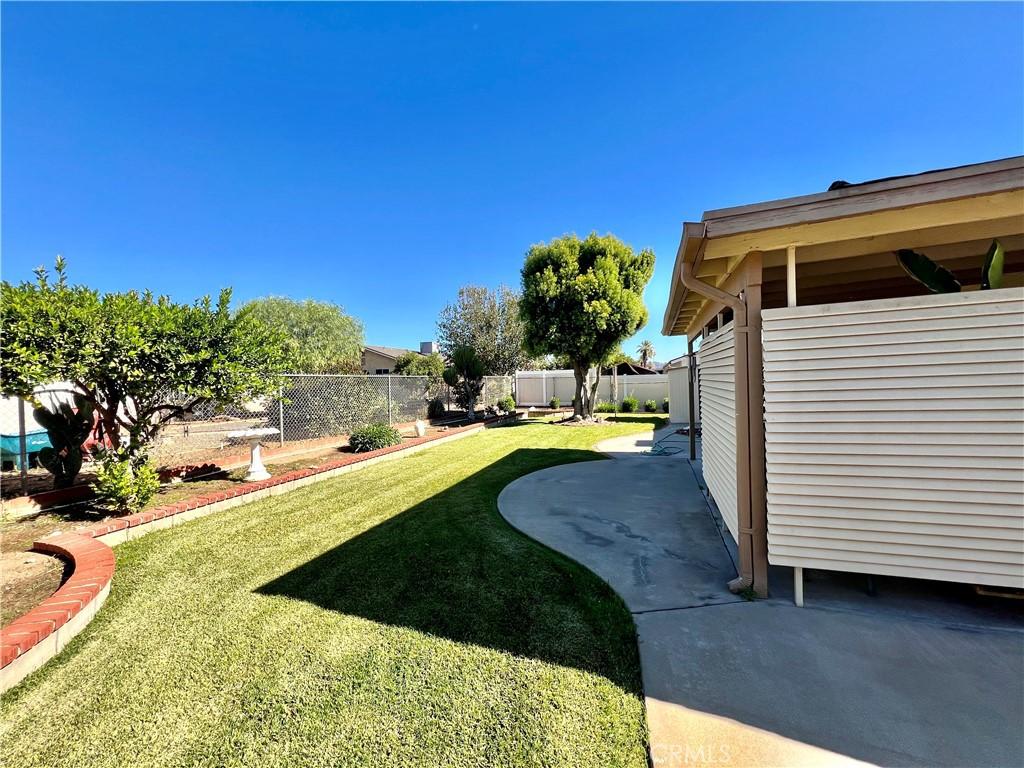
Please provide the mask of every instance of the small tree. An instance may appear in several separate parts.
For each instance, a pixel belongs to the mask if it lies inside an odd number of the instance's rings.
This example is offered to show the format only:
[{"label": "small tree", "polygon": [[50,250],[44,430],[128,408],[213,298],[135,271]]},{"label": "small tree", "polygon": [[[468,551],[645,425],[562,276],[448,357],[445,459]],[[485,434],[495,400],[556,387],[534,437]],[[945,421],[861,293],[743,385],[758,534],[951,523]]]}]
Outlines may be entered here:
[{"label": "small tree", "polygon": [[283,331],[292,365],[299,373],[359,373],[364,342],[363,328],[359,321],[346,313],[340,305],[308,299],[301,301],[283,297],[267,297],[249,301],[238,313],[256,319],[268,326]]},{"label": "small tree", "polygon": [[534,355],[548,354],[565,356],[571,364],[576,379],[575,417],[592,418],[595,398],[600,379],[600,369],[588,388],[587,379],[589,369],[606,361],[622,342],[646,323],[647,313],[642,300],[643,290],[653,274],[654,253],[645,249],[638,254],[612,235],[601,236],[593,233],[583,240],[571,235],[530,247],[522,272],[523,292],[520,308],[526,330],[525,339],[527,350]]},{"label": "small tree", "polygon": [[442,310],[437,324],[439,346],[444,357],[450,361],[458,347],[471,347],[483,365],[485,375],[513,375],[516,371],[531,367],[533,361],[524,348],[524,329],[519,310],[520,296],[507,286],[500,286],[495,292],[485,287],[468,285],[459,289],[457,301]]},{"label": "small tree", "polygon": [[443,376],[444,380],[454,391],[457,404],[466,410],[469,419],[473,420],[475,416],[475,406],[483,390],[484,366],[473,348],[462,346],[453,351],[451,366],[445,370]]},{"label": "small tree", "polygon": [[230,290],[222,291],[216,306],[206,297],[192,304],[176,304],[166,297],[133,291],[103,295],[82,285],[67,285],[64,260],[58,257],[54,282],[43,268],[36,270],[37,281],[14,285],[3,281],[0,320],[4,335],[0,359],[0,376],[5,394],[30,398],[37,385],[68,380],[98,415],[100,433],[115,446],[122,446],[134,465],[144,462],[146,447],[166,423],[207,402],[222,405],[247,401],[278,390],[280,373],[288,363],[282,334],[244,313],[234,317],[229,309]]}]

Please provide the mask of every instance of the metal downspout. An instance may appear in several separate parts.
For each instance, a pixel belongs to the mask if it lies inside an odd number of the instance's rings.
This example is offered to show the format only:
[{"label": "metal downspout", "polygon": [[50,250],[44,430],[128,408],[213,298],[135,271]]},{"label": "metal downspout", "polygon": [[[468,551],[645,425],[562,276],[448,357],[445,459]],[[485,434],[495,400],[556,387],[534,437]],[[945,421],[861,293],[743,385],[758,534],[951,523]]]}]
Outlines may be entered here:
[{"label": "metal downspout", "polygon": [[[753,473],[752,468],[750,417],[751,372],[749,366],[751,355],[749,334],[752,330],[759,334],[760,322],[753,330],[748,323],[747,303],[745,299],[728,293],[700,280],[696,275],[702,261],[707,235],[705,224],[692,268],[683,260],[681,275],[682,283],[687,289],[732,308],[734,313],[733,328],[736,338],[735,371],[736,393],[737,496],[739,537],[738,546],[740,560],[738,577],[728,583],[729,590],[736,593],[752,588],[761,596],[767,596],[767,555],[765,542],[756,540],[753,510],[754,496],[763,497],[763,491],[754,490],[752,479],[761,476],[763,472]],[[757,380],[761,380],[762,372],[758,370],[753,372]],[[760,304],[758,300],[756,310],[759,320]],[[758,452],[763,457],[763,444]],[[760,352],[754,357],[760,359]]]}]

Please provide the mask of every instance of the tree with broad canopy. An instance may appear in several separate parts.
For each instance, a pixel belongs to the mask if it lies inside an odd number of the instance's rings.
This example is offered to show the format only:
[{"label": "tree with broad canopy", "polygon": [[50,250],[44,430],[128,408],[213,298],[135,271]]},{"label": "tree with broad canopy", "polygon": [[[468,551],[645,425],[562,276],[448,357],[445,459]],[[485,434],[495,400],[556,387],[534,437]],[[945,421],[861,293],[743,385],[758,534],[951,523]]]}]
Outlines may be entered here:
[{"label": "tree with broad canopy", "polygon": [[242,307],[240,314],[248,314],[271,327],[280,329],[284,332],[289,353],[295,372],[356,374],[360,372],[364,340],[363,327],[357,319],[345,313],[342,307],[332,303],[309,299],[301,300],[272,296],[252,300]]},{"label": "tree with broad canopy", "polygon": [[591,384],[586,386],[589,368],[604,364],[618,351],[621,343],[645,324],[648,316],[642,297],[644,289],[652,276],[655,257],[653,251],[645,249],[638,253],[612,235],[599,236],[592,233],[582,241],[575,235],[569,235],[530,247],[522,271],[522,294],[520,309],[525,328],[525,346],[532,355],[554,355],[566,358],[574,372],[576,385],[574,416],[592,419],[601,368]]},{"label": "tree with broad canopy", "polygon": [[191,304],[176,304],[167,297],[133,291],[103,294],[82,285],[68,285],[64,260],[58,256],[54,281],[43,267],[36,270],[36,280],[16,285],[3,281],[0,325],[3,329],[3,344],[0,353],[0,378],[4,394],[32,399],[36,386],[68,380],[98,414],[100,431],[115,446],[124,445],[132,463],[145,461],[146,447],[166,423],[204,403],[229,404],[244,402],[278,391],[281,373],[289,363],[283,334],[245,313],[233,315],[229,308],[231,289],[222,290],[215,306],[207,296]]},{"label": "tree with broad canopy", "polygon": [[438,340],[442,356],[450,362],[459,347],[470,347],[475,351],[483,366],[485,375],[514,375],[517,370],[532,367],[532,362],[524,349],[523,338],[524,332],[519,309],[520,296],[514,291],[503,285],[494,290],[481,286],[467,285],[459,288],[457,301],[445,307],[440,314],[437,325]]}]

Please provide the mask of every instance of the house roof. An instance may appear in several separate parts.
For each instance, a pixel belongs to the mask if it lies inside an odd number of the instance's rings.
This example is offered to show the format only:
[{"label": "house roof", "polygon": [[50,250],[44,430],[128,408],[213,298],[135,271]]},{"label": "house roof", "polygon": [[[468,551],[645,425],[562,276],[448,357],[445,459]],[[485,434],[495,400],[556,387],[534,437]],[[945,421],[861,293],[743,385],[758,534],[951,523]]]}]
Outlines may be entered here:
[{"label": "house roof", "polygon": [[421,354],[420,351],[401,348],[395,348],[384,346],[370,345],[366,345],[365,349],[385,357],[396,359],[411,352],[417,354]]},{"label": "house roof", "polygon": [[798,257],[809,260],[822,260],[951,242],[950,229],[961,228],[964,234],[978,239],[1021,232],[1024,209],[1024,156],[838,186],[818,193],[748,205],[705,211],[700,221],[684,223],[662,330],[667,335],[685,334],[708,300],[689,291],[681,284],[681,264],[698,265],[696,277],[720,288],[749,252],[758,251],[764,254],[766,267],[784,263],[788,246],[797,248]]}]

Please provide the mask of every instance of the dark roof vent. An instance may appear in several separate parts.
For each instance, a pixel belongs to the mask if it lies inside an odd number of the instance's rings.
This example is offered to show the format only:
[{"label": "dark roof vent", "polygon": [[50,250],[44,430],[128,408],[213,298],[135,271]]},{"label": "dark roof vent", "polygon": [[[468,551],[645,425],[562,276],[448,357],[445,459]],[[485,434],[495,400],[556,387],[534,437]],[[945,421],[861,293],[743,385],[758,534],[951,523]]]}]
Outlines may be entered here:
[{"label": "dark roof vent", "polygon": [[837,180],[832,182],[828,188],[828,191],[832,191],[849,187],[854,186],[854,185],[844,180]]}]

